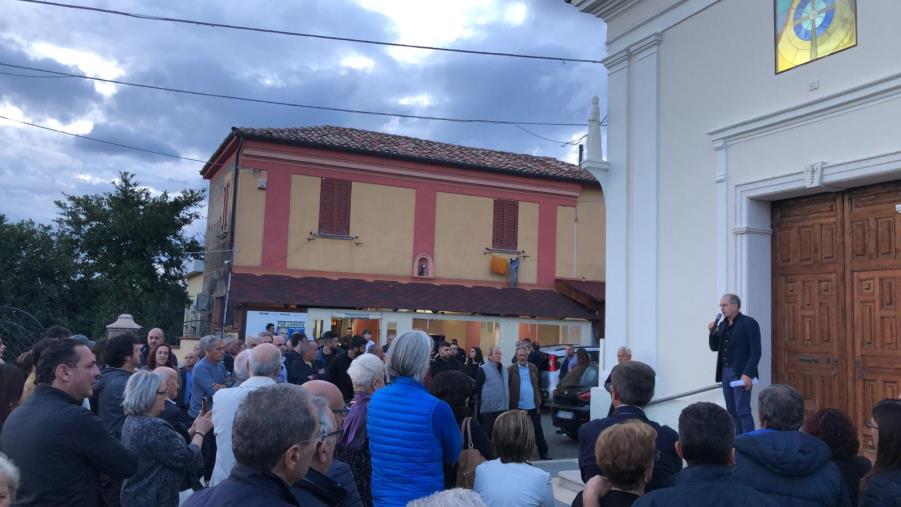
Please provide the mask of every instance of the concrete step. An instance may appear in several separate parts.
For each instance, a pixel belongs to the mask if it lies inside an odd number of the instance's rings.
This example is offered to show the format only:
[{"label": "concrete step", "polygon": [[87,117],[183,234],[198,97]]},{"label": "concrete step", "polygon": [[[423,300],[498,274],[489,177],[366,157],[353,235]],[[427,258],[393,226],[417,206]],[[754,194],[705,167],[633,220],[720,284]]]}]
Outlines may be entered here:
[{"label": "concrete step", "polygon": [[575,493],[581,492],[584,488],[584,482],[582,481],[580,472],[577,468],[576,470],[564,470],[559,472],[558,476],[560,487],[571,491]]}]

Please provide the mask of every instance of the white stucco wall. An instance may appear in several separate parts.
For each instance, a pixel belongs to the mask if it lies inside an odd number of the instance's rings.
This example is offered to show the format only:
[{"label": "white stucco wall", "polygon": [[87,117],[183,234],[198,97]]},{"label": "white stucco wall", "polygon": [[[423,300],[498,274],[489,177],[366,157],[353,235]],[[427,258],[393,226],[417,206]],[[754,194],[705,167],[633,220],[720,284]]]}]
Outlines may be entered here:
[{"label": "white stucco wall", "polygon": [[[858,46],[778,75],[773,70],[773,2],[740,0],[689,0],[666,2],[672,9],[637,7],[608,19],[610,80],[608,142],[611,171],[630,171],[625,239],[629,247],[626,266],[615,266],[609,253],[607,270],[630,270],[632,259],[642,259],[641,245],[627,241],[644,230],[657,230],[656,271],[644,270],[625,279],[628,307],[622,316],[607,315],[608,328],[624,329],[631,347],[645,352],[658,371],[659,397],[707,385],[714,381],[715,354],[708,350],[704,326],[716,313],[720,291],[737,291],[745,300],[747,313],[760,320],[766,354],[761,363],[762,381],[769,382],[770,308],[768,212],[765,203],[751,220],[736,215],[737,190],[752,182],[800,173],[812,163],[838,164],[901,152],[897,126],[901,111],[901,33],[885,20],[901,18],[901,2],[858,2]],[[656,223],[634,212],[650,205],[636,196],[643,186],[639,175],[651,168],[658,175]],[[655,58],[657,73],[639,68],[650,60],[626,49],[656,33],[660,37]],[[643,303],[656,310],[656,336],[643,330]],[[823,187],[808,189],[763,196],[764,200],[825,191]],[[652,100],[657,104],[657,117],[650,121],[640,105]],[[901,177],[897,169],[887,168],[876,177],[882,180]],[[842,183],[842,188],[871,181],[851,179]],[[817,104],[837,104],[831,111],[817,111]],[[674,16],[677,9],[693,15],[680,21]],[[608,245],[618,239],[608,223]],[[849,102],[856,89],[861,90],[859,102]],[[656,291],[643,282],[656,277]],[[662,0],[642,0],[638,4],[663,4]],[[608,294],[617,292],[608,275]],[[657,96],[647,79],[657,79]],[[719,189],[715,178],[719,172],[724,178]],[[650,150],[658,153],[655,159],[644,156]],[[761,229],[735,231],[752,225]]]}]

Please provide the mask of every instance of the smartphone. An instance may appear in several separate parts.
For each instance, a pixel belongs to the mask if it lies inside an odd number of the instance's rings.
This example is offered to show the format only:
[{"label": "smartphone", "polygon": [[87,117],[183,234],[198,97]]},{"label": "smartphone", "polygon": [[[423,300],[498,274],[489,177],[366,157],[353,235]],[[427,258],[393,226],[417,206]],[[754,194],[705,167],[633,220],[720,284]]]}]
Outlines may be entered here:
[{"label": "smartphone", "polygon": [[206,414],[209,410],[209,398],[205,396],[201,398],[201,414]]}]

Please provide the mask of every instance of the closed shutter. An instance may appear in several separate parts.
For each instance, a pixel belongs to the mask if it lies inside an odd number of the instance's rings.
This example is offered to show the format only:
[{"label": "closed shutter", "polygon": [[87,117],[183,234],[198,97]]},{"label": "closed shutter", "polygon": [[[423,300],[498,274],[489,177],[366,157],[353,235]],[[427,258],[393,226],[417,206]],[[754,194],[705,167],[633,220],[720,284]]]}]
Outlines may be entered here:
[{"label": "closed shutter", "polygon": [[352,182],[332,179],[322,179],[321,184],[319,218],[319,234],[349,235],[350,194]]},{"label": "closed shutter", "polygon": [[498,249],[517,250],[518,220],[518,202],[506,200],[494,200],[494,206],[493,229],[493,241],[492,248]]}]

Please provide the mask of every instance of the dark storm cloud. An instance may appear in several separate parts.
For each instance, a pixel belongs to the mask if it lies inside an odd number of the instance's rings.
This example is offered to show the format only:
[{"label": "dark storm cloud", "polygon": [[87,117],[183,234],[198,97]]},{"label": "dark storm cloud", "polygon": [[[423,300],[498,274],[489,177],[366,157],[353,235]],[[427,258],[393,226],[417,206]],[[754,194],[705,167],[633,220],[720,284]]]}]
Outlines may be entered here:
[{"label": "dark storm cloud", "polygon": [[[242,32],[140,20],[9,2],[4,8],[10,14],[0,20],[0,60],[81,74],[85,71],[34,54],[32,44],[40,42],[91,53],[124,69],[122,80],[178,88],[326,106],[467,118],[485,118],[585,123],[592,95],[606,96],[606,72],[601,65],[552,62],[433,52],[416,64],[397,61],[384,47]],[[84,118],[95,122],[90,136],[201,159],[208,158],[233,126],[301,126],[326,124],[378,130],[462,144],[565,158],[572,150],[531,136],[512,126],[493,126],[378,117],[231,101],[119,86],[109,97],[97,92],[92,82],[78,79],[31,79],[0,76],[0,106],[14,106],[35,122],[45,123],[51,118],[65,124]],[[67,193],[102,191],[118,169],[132,169],[149,188],[174,191],[205,186],[198,174],[199,164],[128,151],[55,134],[0,126],[0,141],[11,148],[0,151],[0,213],[46,221],[49,216],[29,201]],[[398,40],[391,19],[350,0],[299,2],[191,2],[167,4],[116,1],[115,9],[282,29],[384,40]],[[470,25],[472,33],[449,44],[455,47],[600,59],[603,55],[604,24],[561,1],[527,0],[528,15],[522,24],[498,22]],[[526,127],[550,139],[566,141],[585,127]],[[340,65],[343,58],[355,55],[372,59],[372,69],[354,69]],[[431,105],[399,105],[400,97],[429,96]],[[28,178],[16,177],[26,165]]]}]

